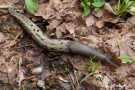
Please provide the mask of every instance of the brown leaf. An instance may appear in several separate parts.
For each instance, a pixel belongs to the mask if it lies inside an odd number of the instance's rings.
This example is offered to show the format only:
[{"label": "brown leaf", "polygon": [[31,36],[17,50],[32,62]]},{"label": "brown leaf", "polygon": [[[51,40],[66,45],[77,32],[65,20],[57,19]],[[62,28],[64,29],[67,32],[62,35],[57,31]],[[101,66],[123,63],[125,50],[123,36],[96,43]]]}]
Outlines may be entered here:
[{"label": "brown leaf", "polygon": [[61,30],[59,29],[57,29],[55,33],[56,33],[57,38],[61,38],[63,36]]},{"label": "brown leaf", "polygon": [[92,15],[89,15],[85,17],[85,22],[88,28],[89,27],[91,26],[94,25],[97,20],[97,18]]},{"label": "brown leaf", "polygon": [[134,37],[135,39],[135,36],[131,36],[133,37],[129,37],[128,39],[125,40],[128,40],[119,47],[120,49],[120,56],[128,56],[134,59],[135,57],[134,52],[135,54],[135,48],[133,43],[131,42],[135,42]]},{"label": "brown leaf", "polygon": [[9,0],[11,1],[6,1],[6,4],[11,5],[16,5],[14,4],[19,3],[19,0]]},{"label": "brown leaf", "polygon": [[9,37],[6,37],[6,35],[4,33],[0,32],[0,42],[6,41],[5,40]]},{"label": "brown leaf", "polygon": [[102,17],[103,15],[103,13],[101,9],[98,10],[100,11],[92,11],[92,14],[97,17]]},{"label": "brown leaf", "polygon": [[135,26],[135,16],[131,16],[133,17],[129,18],[127,22],[128,22],[134,26]]},{"label": "brown leaf", "polygon": [[130,65],[123,65],[116,70],[116,74],[119,74],[123,76],[124,77],[128,75],[131,71],[131,67],[128,66]]},{"label": "brown leaf", "polygon": [[70,23],[65,24],[66,29],[71,33],[69,34],[74,34],[75,30],[74,32],[76,25],[74,23],[70,22]]},{"label": "brown leaf", "polygon": [[115,15],[116,15],[109,3],[106,3],[104,6],[105,9],[111,13]]},{"label": "brown leaf", "polygon": [[7,68],[4,56],[0,56],[0,71],[6,73],[7,73]]},{"label": "brown leaf", "polygon": [[87,37],[81,37],[80,40],[82,42],[89,45],[90,46],[94,48],[98,48],[99,41],[98,37],[94,36],[95,35],[91,35]]},{"label": "brown leaf", "polygon": [[102,28],[105,24],[106,23],[102,20],[100,20],[96,22],[96,25],[98,28]]},{"label": "brown leaf", "polygon": [[61,81],[66,82],[70,82],[66,79],[68,78],[63,74],[57,74],[57,76]]},{"label": "brown leaf", "polygon": [[49,26],[47,26],[47,29],[50,29],[48,30],[53,29],[57,27],[58,27],[58,25],[63,21],[61,20],[51,19],[53,20],[49,20],[48,24],[49,22]]},{"label": "brown leaf", "polygon": [[104,19],[105,22],[116,23],[118,22],[118,17],[112,14],[106,13]]},{"label": "brown leaf", "polygon": [[37,16],[42,16],[45,20],[49,19],[53,17],[52,15],[56,15],[55,14],[50,5],[48,4],[43,4],[39,5],[38,9],[34,15]]}]

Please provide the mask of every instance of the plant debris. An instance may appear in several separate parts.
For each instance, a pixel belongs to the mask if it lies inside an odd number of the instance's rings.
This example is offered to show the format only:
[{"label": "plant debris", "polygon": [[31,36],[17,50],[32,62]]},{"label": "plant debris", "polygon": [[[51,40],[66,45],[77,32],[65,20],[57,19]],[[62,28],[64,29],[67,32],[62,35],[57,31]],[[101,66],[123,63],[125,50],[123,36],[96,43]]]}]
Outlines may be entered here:
[{"label": "plant debris", "polygon": [[[90,46],[103,54],[120,67],[116,68],[106,62],[102,62],[102,65],[99,66],[93,75],[88,77],[85,81],[81,82],[84,77],[88,75],[89,58],[84,57],[79,55],[73,55],[65,53],[53,52],[43,49],[34,42],[34,41],[18,23],[9,13],[7,9],[0,8],[0,13],[1,17],[0,24],[0,81],[1,79],[0,86],[2,90],[7,89],[5,90],[18,89],[23,89],[40,90],[41,88],[51,90],[55,89],[60,90],[95,90],[104,89],[102,90],[111,89],[134,89],[135,87],[134,74],[135,64],[134,62],[126,61],[127,63],[123,64],[121,59],[118,57],[123,56],[127,56],[135,60],[135,27],[134,29],[135,21],[135,16],[129,13],[119,16],[113,11],[112,7],[118,3],[112,0],[108,0],[104,6],[100,8],[98,12],[95,12],[93,8],[91,8],[91,13],[87,16],[83,16],[83,11],[80,7],[81,0],[39,0],[38,8],[36,12],[32,15],[26,10],[25,4],[23,0],[16,0],[10,1],[4,0],[0,0],[0,5],[4,6],[7,4],[15,7],[24,11],[23,14],[39,26],[48,37],[58,39],[72,40],[84,43]],[[95,60],[92,62],[97,63]],[[133,7],[130,9],[134,10]]]}]

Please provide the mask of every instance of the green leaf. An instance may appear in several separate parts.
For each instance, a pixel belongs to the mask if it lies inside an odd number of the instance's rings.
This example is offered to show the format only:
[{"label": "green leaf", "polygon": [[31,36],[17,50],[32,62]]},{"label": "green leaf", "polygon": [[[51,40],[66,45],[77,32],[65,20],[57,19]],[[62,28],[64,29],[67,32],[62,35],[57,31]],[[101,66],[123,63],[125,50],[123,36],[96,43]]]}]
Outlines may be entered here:
[{"label": "green leaf", "polygon": [[131,63],[135,61],[135,60],[130,57],[126,56],[120,56],[120,58],[122,61],[122,63]]},{"label": "green leaf", "polygon": [[25,3],[26,7],[31,14],[34,14],[36,11],[38,7],[38,0],[25,0]]},{"label": "green leaf", "polygon": [[125,0],[125,2],[126,4],[130,2],[129,0]]},{"label": "green leaf", "polygon": [[97,57],[97,54],[96,54],[91,58],[90,58],[89,62],[90,60],[89,65],[87,71],[90,72],[89,74],[84,77],[80,83],[87,79],[89,76],[93,75],[98,68],[101,64],[100,60],[97,65],[92,61]]},{"label": "green leaf", "polygon": [[130,10],[128,10],[126,11],[133,15],[135,15],[135,12]]},{"label": "green leaf", "polygon": [[118,4],[117,8],[113,8],[115,12],[117,15],[121,15],[128,12],[132,14],[134,14],[134,12],[130,11],[130,9],[133,5],[134,7],[135,0],[132,1],[128,0],[118,0]]},{"label": "green leaf", "polygon": [[86,4],[85,3],[83,0],[80,4],[81,5],[79,6],[84,8]]},{"label": "green leaf", "polygon": [[120,0],[118,0],[118,10],[120,10],[121,5]]},{"label": "green leaf", "polygon": [[95,11],[98,11],[100,7],[101,7],[107,2],[104,0],[83,0],[80,4],[80,8],[81,6],[84,10],[84,16],[86,16],[90,13],[91,9],[90,8],[92,3],[92,7],[93,6]]},{"label": "green leaf", "polygon": [[119,11],[113,6],[112,7],[113,9],[117,16],[118,14],[119,16]]},{"label": "green leaf", "polygon": [[[119,4],[120,3],[119,11],[124,5],[125,8],[126,4],[125,2],[127,1],[125,0],[122,1],[120,0]],[[121,2],[122,2],[122,3],[121,4]]]},{"label": "green leaf", "polygon": [[85,6],[84,9],[84,16],[86,16],[90,13],[90,9],[89,6]]},{"label": "green leaf", "polygon": [[91,4],[90,2],[86,2],[86,3],[89,7]]},{"label": "green leaf", "polygon": [[85,3],[90,2],[89,0],[84,0]]},{"label": "green leaf", "polygon": [[91,71],[93,72],[91,72],[83,78],[81,82],[82,82],[88,78],[89,76],[93,75],[98,68],[101,64],[100,60],[98,63],[99,64],[93,67],[95,68]]},{"label": "green leaf", "polygon": [[96,7],[95,6],[94,11],[99,11],[99,9],[100,8]]},{"label": "green leaf", "polygon": [[91,4],[95,7],[101,7],[107,2],[103,0],[98,0],[100,1],[96,1]]},{"label": "green leaf", "polygon": [[135,6],[135,0],[132,2],[132,5]]}]

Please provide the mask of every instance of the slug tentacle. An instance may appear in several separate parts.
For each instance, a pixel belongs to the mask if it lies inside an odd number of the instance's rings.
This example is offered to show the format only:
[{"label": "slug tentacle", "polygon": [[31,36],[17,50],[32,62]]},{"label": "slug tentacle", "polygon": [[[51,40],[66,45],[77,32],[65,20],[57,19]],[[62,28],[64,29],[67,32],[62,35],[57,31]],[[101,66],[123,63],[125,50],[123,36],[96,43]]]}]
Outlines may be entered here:
[{"label": "slug tentacle", "polygon": [[77,42],[73,41],[66,40],[52,39],[48,38],[42,31],[39,27],[26,17],[23,15],[19,13],[15,12],[14,8],[10,7],[8,9],[11,15],[17,19],[18,21],[24,28],[29,34],[36,42],[38,44],[44,48],[48,50],[60,52],[68,52],[76,54],[78,54],[89,57],[91,56],[95,56],[93,55],[97,54],[96,60],[97,59],[102,61],[105,60],[109,63],[117,67],[119,67],[112,62],[106,57],[102,54],[90,47],[89,46],[82,43]]}]

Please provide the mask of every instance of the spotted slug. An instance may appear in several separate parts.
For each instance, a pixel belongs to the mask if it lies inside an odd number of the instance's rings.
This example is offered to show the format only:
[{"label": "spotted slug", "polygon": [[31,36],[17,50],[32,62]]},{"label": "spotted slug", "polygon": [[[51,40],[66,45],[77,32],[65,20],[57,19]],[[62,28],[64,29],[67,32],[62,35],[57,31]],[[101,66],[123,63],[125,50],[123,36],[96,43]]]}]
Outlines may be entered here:
[{"label": "spotted slug", "polygon": [[77,54],[82,55],[88,57],[96,55],[94,54],[98,55],[96,57],[96,59],[101,61],[105,61],[111,64],[116,67],[119,67],[108,59],[110,58],[108,58],[99,52],[85,44],[79,42],[67,40],[57,39],[53,39],[49,38],[44,34],[40,28],[29,19],[23,15],[15,11],[14,8],[10,7],[8,9],[10,13],[13,17],[17,19],[17,20],[22,26],[29,34],[35,41],[37,44],[46,49],[51,51],[62,52]]}]

